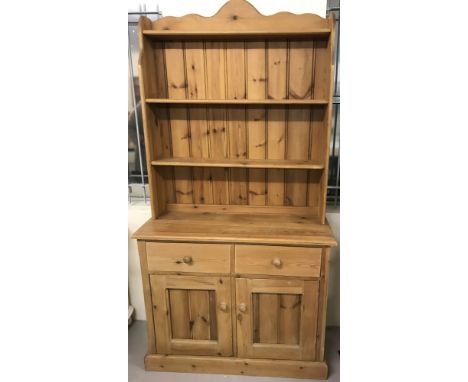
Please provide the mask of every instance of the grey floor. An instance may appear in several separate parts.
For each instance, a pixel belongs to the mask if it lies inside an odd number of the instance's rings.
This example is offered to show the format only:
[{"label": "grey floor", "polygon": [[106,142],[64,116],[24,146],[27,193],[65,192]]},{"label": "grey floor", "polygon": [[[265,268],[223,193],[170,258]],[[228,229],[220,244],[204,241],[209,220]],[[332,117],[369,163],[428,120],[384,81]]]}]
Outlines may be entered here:
[{"label": "grey floor", "polygon": [[[159,381],[170,382],[180,382],[190,380],[190,382],[213,382],[217,381],[230,382],[298,382],[298,379],[242,376],[207,374],[194,374],[163,372],[149,372],[145,371],[143,361],[146,350],[146,321],[134,321],[129,328],[128,336],[129,356],[128,360],[129,382],[155,382]],[[329,382],[338,382],[340,373],[339,353],[338,355],[340,339],[339,327],[327,328],[326,341],[326,358],[329,368]]]}]

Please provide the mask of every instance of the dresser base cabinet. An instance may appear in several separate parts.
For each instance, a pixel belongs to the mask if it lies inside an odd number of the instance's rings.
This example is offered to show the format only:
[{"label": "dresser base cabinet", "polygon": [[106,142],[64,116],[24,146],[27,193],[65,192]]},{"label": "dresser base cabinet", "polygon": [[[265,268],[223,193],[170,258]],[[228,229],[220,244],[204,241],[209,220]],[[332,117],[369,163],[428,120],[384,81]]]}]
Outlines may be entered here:
[{"label": "dresser base cabinet", "polygon": [[[192,242],[164,242],[138,240],[147,316],[148,340],[148,352],[145,358],[145,369],[153,371],[168,371],[276,376],[302,378],[327,379],[327,366],[324,359],[325,319],[327,296],[329,247],[305,247],[240,244],[234,243],[212,244]],[[302,268],[295,277],[291,272],[297,268]],[[251,261],[244,261],[247,254]]]}]

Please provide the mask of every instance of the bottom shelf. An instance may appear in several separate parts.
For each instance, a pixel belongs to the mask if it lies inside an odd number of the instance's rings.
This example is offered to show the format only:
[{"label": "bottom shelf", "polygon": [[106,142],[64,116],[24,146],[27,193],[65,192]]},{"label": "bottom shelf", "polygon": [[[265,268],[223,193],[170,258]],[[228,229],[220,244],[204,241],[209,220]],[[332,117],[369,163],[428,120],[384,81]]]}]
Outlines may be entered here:
[{"label": "bottom shelf", "polygon": [[141,240],[199,241],[204,242],[260,243],[267,244],[278,244],[306,246],[314,245],[321,246],[335,246],[336,242],[328,224],[320,224],[319,219],[315,216],[308,214],[306,208],[290,208],[290,214],[286,208],[277,213],[261,213],[259,209],[252,208],[251,211],[244,209],[239,212],[235,212],[227,206],[220,206],[180,205],[169,205],[167,211],[157,219],[149,219],[139,230],[134,233],[133,238]]}]

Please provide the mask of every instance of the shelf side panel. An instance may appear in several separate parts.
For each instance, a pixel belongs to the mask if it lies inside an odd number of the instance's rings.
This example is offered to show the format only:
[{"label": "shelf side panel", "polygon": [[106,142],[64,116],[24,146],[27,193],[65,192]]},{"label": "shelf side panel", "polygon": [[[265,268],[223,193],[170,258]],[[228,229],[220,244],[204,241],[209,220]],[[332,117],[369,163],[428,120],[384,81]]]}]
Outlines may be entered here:
[{"label": "shelf side panel", "polygon": [[151,197],[150,200],[152,217],[156,218],[164,212],[165,204],[163,186],[159,181],[159,177],[157,171],[151,166],[151,162],[154,158],[154,139],[153,137],[155,125],[154,115],[151,109],[146,105],[144,101],[147,95],[155,94],[156,79],[155,62],[152,46],[150,41],[144,37],[142,31],[151,26],[151,21],[145,17],[139,19],[139,35],[140,57],[138,66],[140,95],[141,101],[141,111],[142,115],[145,145],[146,164],[148,175],[148,183]]}]

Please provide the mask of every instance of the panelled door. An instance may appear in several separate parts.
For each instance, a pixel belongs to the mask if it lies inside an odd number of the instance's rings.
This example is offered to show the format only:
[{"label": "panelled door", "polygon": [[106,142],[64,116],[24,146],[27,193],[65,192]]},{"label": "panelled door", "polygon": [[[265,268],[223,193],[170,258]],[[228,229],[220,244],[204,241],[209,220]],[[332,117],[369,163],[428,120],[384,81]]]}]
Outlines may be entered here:
[{"label": "panelled door", "polygon": [[236,283],[236,302],[237,344],[239,357],[302,360],[315,360],[316,354],[317,312],[319,291],[319,281],[315,281],[276,279],[255,279],[237,278]]},{"label": "panelled door", "polygon": [[226,277],[204,276],[150,275],[157,352],[161,354],[204,355],[230,356],[233,354],[232,347],[232,328],[230,279]]}]

